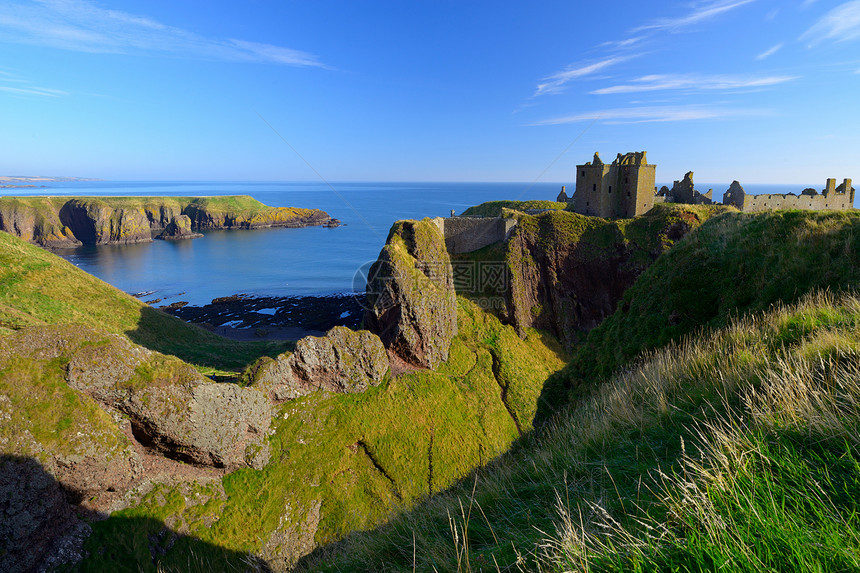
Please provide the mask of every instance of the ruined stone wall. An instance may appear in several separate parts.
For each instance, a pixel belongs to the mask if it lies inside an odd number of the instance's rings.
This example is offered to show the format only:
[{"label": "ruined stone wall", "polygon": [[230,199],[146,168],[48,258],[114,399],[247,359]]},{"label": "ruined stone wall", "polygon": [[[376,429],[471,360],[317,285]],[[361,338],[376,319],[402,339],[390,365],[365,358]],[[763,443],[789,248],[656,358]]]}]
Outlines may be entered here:
[{"label": "ruined stone wall", "polygon": [[517,223],[516,219],[497,217],[488,217],[484,218],[472,217],[453,217],[451,218],[436,218],[432,220],[442,232],[445,238],[446,248],[449,253],[466,253],[474,251],[494,243],[506,240]]},{"label": "ruined stone wall", "polygon": [[803,194],[799,195],[789,194],[763,194],[759,195],[746,195],[740,209],[745,212],[755,212],[774,209],[828,210],[845,210],[853,207],[853,198],[848,194],[837,194],[825,195],[821,194],[811,195]]}]

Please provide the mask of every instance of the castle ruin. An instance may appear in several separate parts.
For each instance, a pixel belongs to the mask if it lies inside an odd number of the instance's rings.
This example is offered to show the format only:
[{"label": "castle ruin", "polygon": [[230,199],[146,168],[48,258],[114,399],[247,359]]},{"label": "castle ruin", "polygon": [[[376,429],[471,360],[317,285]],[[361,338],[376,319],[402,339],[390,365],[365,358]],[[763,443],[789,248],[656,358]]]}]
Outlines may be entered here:
[{"label": "castle ruin", "polygon": [[[591,162],[577,166],[576,187],[573,197],[567,201],[573,202],[573,210],[580,214],[604,217],[631,217],[643,214],[652,208],[654,201],[656,165],[647,163],[645,151],[617,155],[616,159],[609,165],[603,163],[596,152]],[[561,194],[557,200],[563,201]]]},{"label": "castle ruin", "polygon": [[[693,172],[687,172],[682,181],[675,181],[671,189],[665,186],[657,190],[655,184],[656,165],[646,163],[646,151],[619,154],[612,163],[606,166],[600,159],[598,153],[594,154],[593,161],[577,166],[575,191],[572,197],[567,197],[564,186],[556,201],[572,203],[574,213],[609,218],[627,218],[643,214],[650,210],[655,203],[714,204],[711,190],[704,194],[694,188]],[[724,195],[723,204],[733,206],[742,211],[751,212],[773,209],[844,210],[853,208],[855,193],[851,179],[846,179],[837,187],[835,179],[827,179],[825,188],[821,193],[811,188],[804,189],[799,196],[793,193],[750,195],[746,193],[738,182],[734,181]]]},{"label": "castle ruin", "polygon": [[799,196],[792,193],[784,194],[768,194],[752,195],[746,194],[743,188],[738,182],[734,181],[724,195],[723,204],[733,206],[744,212],[755,212],[772,209],[832,210],[845,210],[853,208],[855,192],[851,179],[844,179],[843,183],[837,187],[833,178],[828,178],[826,183],[825,189],[820,193],[811,188],[804,189]]}]

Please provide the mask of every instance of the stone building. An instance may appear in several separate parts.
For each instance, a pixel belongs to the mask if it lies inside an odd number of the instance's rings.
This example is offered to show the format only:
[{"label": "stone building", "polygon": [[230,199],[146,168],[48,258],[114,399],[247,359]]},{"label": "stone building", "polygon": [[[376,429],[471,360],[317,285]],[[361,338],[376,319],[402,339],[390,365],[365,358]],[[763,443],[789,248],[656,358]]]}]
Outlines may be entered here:
[{"label": "stone building", "polygon": [[[617,155],[616,159],[609,165],[603,163],[595,152],[593,161],[577,166],[576,185],[573,196],[569,198],[563,186],[556,200],[573,204],[573,211],[580,214],[610,218],[628,218],[646,213],[656,203],[676,203],[702,205],[714,204],[711,188],[704,194],[694,188],[692,171],[686,173],[682,181],[675,181],[671,190],[665,185],[656,192],[655,181],[656,165],[647,163],[645,151]],[[820,193],[812,188],[804,189],[799,196],[792,193],[751,195],[746,194],[738,182],[734,181],[724,195],[723,204],[733,206],[742,211],[753,212],[771,209],[844,210],[853,208],[855,193],[851,179],[845,179],[841,185],[836,186],[836,179],[827,179],[825,189]]]},{"label": "stone building", "polygon": [[713,204],[712,193],[712,189],[709,189],[707,193],[702,193],[694,188],[693,177],[693,172],[691,171],[686,173],[682,181],[675,181],[671,189],[665,186],[661,187],[654,202],[658,202],[692,204]]},{"label": "stone building", "polygon": [[832,210],[844,210],[853,208],[855,192],[851,179],[844,179],[843,183],[837,187],[834,179],[830,178],[826,180],[825,189],[820,193],[814,189],[808,188],[803,190],[799,196],[792,193],[784,194],[768,194],[752,195],[746,194],[743,188],[738,181],[734,181],[724,195],[723,204],[731,205],[744,212],[754,212],[772,209]]},{"label": "stone building", "polygon": [[[647,163],[645,151],[617,155],[616,159],[608,165],[600,160],[598,153],[594,153],[593,161],[577,166],[576,185],[574,193],[569,201],[573,203],[573,210],[580,214],[604,217],[631,217],[643,214],[653,207],[655,192],[655,180],[656,166]],[[559,197],[559,201],[566,200],[566,194],[563,190]]]}]

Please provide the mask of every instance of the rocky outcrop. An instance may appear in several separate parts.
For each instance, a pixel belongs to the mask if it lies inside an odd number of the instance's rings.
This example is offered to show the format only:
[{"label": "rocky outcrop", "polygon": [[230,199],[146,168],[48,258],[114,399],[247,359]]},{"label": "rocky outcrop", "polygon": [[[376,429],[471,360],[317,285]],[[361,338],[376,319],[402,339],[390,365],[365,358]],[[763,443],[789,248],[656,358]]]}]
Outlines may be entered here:
[{"label": "rocky outcrop", "polygon": [[275,359],[264,358],[252,368],[250,374],[254,388],[268,395],[271,400],[280,402],[302,396],[319,389],[335,392],[348,393],[362,392],[370,386],[376,386],[383,380],[389,368],[388,356],[382,343],[377,336],[367,331],[355,331],[340,326],[332,328],[324,337],[304,337],[297,342],[295,353],[282,355]]},{"label": "rocky outcrop", "polygon": [[200,233],[193,232],[190,218],[186,215],[180,215],[172,218],[161,233],[155,237],[156,239],[167,240],[178,240],[196,238],[204,236]]},{"label": "rocky outcrop", "polygon": [[522,216],[507,246],[506,263],[510,288],[507,292],[505,318],[522,333],[524,328],[537,328],[553,332],[569,348],[614,311],[623,294],[658,256],[719,208],[708,211],[702,208],[687,208],[682,205],[657,206],[648,215],[626,222],[613,221],[566,212],[548,212],[534,217]]},{"label": "rocky outcrop", "polygon": [[84,245],[112,244],[129,244],[151,241],[150,221],[142,209],[116,208],[103,201],[96,199],[71,199],[62,206],[59,213],[62,224],[73,232],[76,238]]},{"label": "rocky outcrop", "polygon": [[410,367],[434,368],[446,360],[451,342],[457,333],[457,307],[453,281],[453,272],[442,232],[429,219],[421,221],[398,221],[391,229],[388,239],[370,273],[367,286],[368,309],[365,315],[365,326],[380,338],[387,349],[400,360]]},{"label": "rocky outcrop", "polygon": [[[174,358],[155,353],[133,344],[123,337],[99,332],[88,328],[51,326],[27,328],[0,340],[0,370],[8,368],[0,389],[0,402],[5,394],[13,404],[16,400],[13,384],[20,368],[22,377],[31,376],[34,369],[43,372],[42,380],[52,380],[55,387],[62,382],[75,392],[57,390],[66,402],[56,404],[56,416],[68,416],[68,425],[80,424],[84,429],[74,441],[84,444],[46,443],[37,436],[40,429],[23,427],[14,432],[16,439],[33,442],[32,447],[12,451],[43,452],[45,464],[65,487],[85,497],[99,491],[124,488],[137,471],[138,462],[116,420],[127,420],[132,438],[150,451],[183,462],[220,468],[261,467],[268,461],[268,433],[272,411],[268,399],[258,391],[229,384],[217,384],[202,376],[190,366]],[[82,402],[89,405],[89,410],[65,412],[66,405]]]},{"label": "rocky outcrop", "polygon": [[181,212],[190,218],[193,229],[198,230],[232,228],[253,229],[275,227],[298,227],[326,225],[334,221],[326,212],[314,209],[306,209],[287,207],[268,207],[252,212],[242,212],[234,211],[220,207],[212,201],[199,201],[194,199]]},{"label": "rocky outcrop", "polygon": [[52,248],[67,248],[85,245],[122,244],[149,242],[154,238],[169,239],[199,238],[201,230],[234,228],[251,229],[270,227],[331,226],[334,219],[321,210],[266,206],[246,196],[225,196],[198,198],[164,197],[96,197],[76,198],[42,197],[0,197],[0,229],[42,246]]},{"label": "rocky outcrop", "polygon": [[268,462],[272,406],[266,396],[254,389],[212,382],[185,363],[130,343],[126,338],[77,325],[28,327],[0,337],[0,571],[44,571],[47,563],[77,561],[89,528],[76,517],[90,514],[90,519],[122,502],[124,495],[150,478],[162,479],[166,476],[217,475],[219,471],[250,467],[260,469]]}]

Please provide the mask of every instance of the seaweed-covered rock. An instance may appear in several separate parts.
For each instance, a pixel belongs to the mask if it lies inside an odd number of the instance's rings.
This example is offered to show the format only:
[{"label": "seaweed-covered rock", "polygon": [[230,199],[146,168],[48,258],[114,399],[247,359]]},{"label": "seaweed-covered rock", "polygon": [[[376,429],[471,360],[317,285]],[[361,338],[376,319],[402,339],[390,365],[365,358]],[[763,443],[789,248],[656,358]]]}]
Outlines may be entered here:
[{"label": "seaweed-covered rock", "polygon": [[453,273],[443,235],[436,225],[426,219],[422,221],[409,220],[396,222],[391,229],[387,242],[371,269],[367,287],[367,300],[369,307],[365,316],[365,324],[370,331],[378,335],[388,349],[409,365],[415,367],[434,368],[447,359],[450,345],[457,332],[456,296],[453,284]]},{"label": "seaweed-covered rock", "polygon": [[274,401],[293,399],[319,389],[343,393],[362,392],[372,385],[378,385],[383,379],[389,368],[388,356],[380,338],[367,331],[356,332],[344,327],[339,326],[332,328],[324,337],[305,337],[298,341],[294,353],[281,355],[276,360],[264,359],[255,366],[252,374],[255,387],[264,392]]}]

